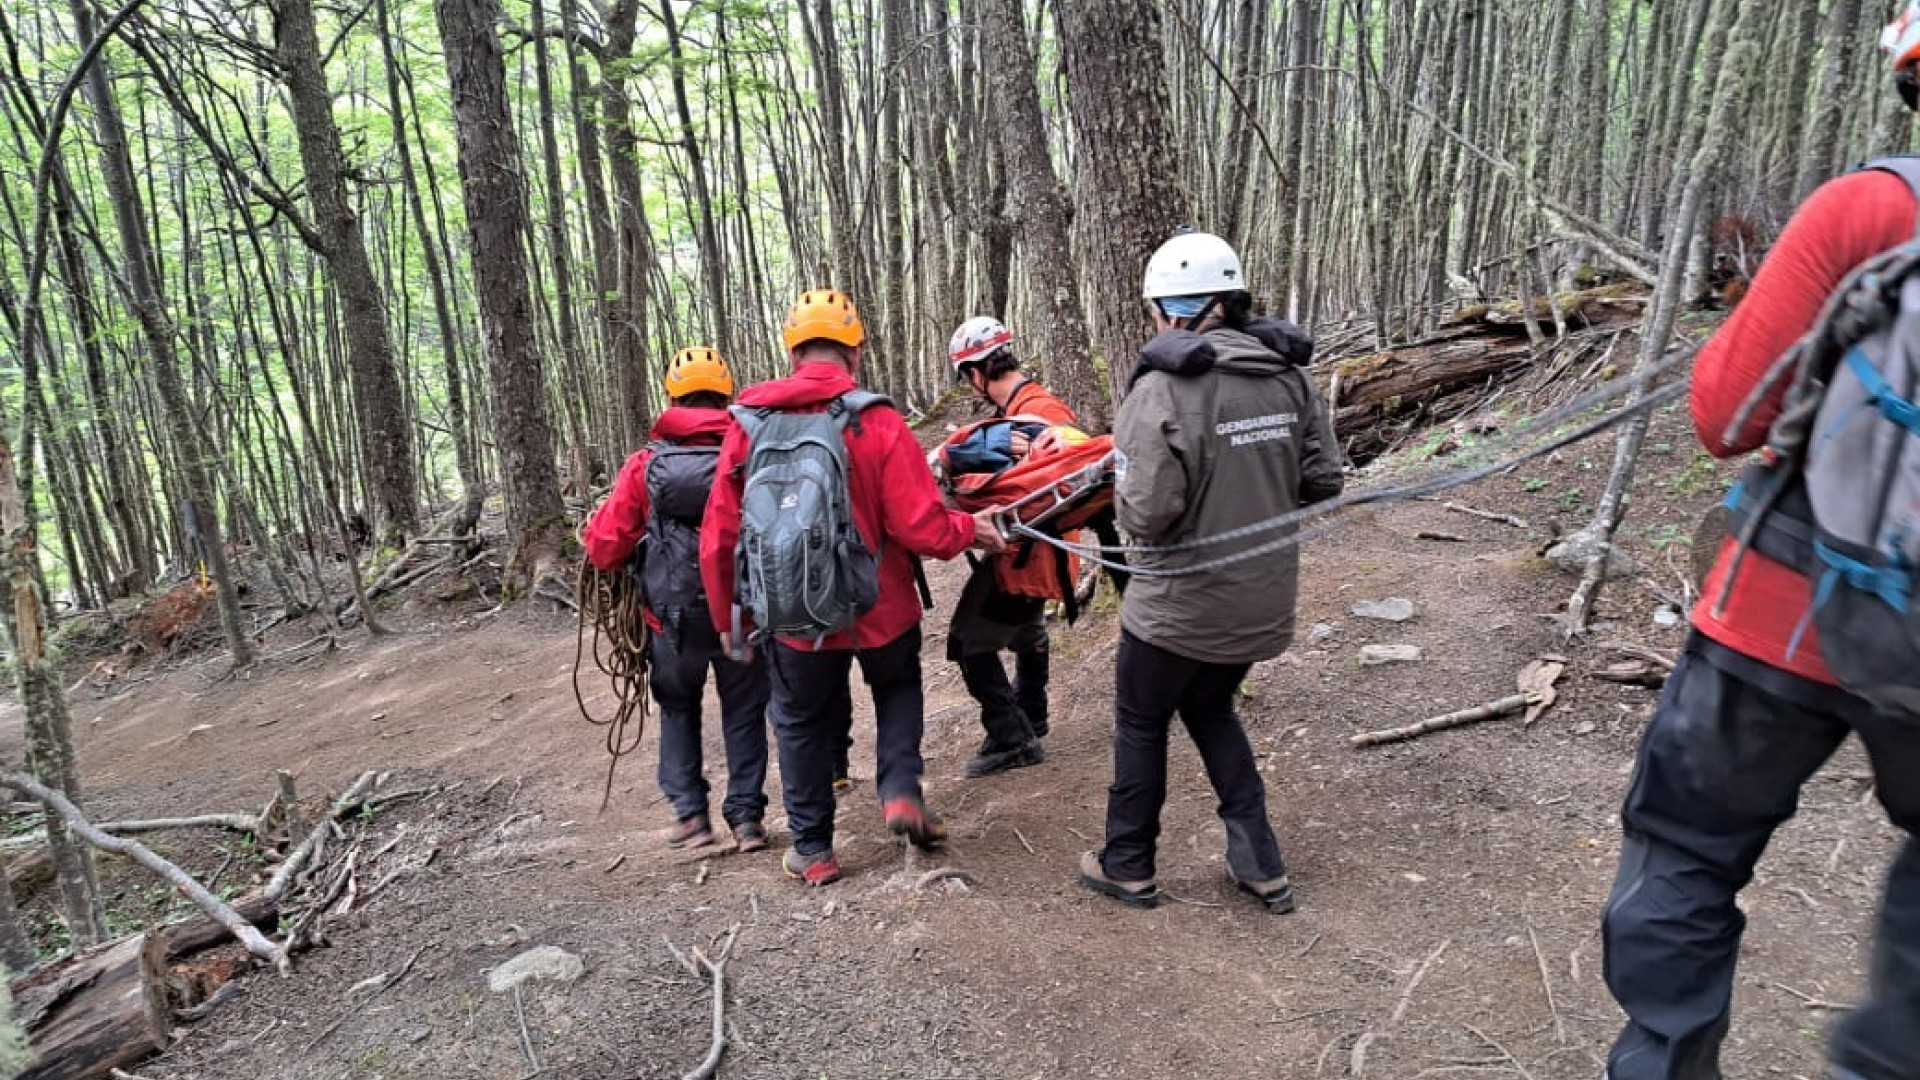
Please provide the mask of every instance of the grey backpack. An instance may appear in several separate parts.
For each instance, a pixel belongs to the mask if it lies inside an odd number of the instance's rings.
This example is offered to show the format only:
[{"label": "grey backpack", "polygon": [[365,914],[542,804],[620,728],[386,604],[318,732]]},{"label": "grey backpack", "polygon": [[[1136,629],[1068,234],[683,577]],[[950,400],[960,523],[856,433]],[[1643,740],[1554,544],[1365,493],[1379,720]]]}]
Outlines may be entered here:
[{"label": "grey backpack", "polygon": [[[1881,707],[1920,714],[1920,618],[1914,576],[1920,569],[1920,349],[1920,239],[1886,252],[1858,268],[1833,294],[1813,330],[1774,367],[1735,420],[1733,434],[1744,428],[1753,409],[1783,378],[1793,378],[1768,438],[1766,461],[1751,468],[1727,500],[1741,544],[1802,571],[1815,585],[1812,608],[1790,647],[1797,649],[1808,624],[1818,633],[1821,656],[1842,686]],[[1894,157],[1865,165],[1902,176],[1920,199],[1920,160]]]},{"label": "grey backpack", "polygon": [[771,635],[815,640],[852,629],[856,618],[872,608],[879,596],[878,563],[854,524],[845,433],[866,409],[892,403],[885,396],[858,389],[834,399],[824,411],[807,413],[737,407],[732,410],[750,443],[745,466],[737,560],[737,594],[733,608],[733,637],[739,642],[744,617],[756,623],[755,641]]}]

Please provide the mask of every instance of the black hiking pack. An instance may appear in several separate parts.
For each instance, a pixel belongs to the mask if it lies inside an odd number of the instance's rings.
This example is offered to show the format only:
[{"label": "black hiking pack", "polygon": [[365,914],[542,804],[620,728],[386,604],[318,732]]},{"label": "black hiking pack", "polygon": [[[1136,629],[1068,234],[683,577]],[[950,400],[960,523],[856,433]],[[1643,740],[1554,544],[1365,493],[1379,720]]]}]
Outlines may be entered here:
[{"label": "black hiking pack", "polygon": [[745,617],[756,623],[755,642],[774,636],[820,640],[852,629],[856,618],[872,609],[879,597],[878,556],[868,549],[854,523],[845,431],[858,428],[860,413],[892,402],[883,395],[855,389],[837,397],[821,412],[796,412],[736,406],[731,410],[750,441],[743,486],[732,636],[738,648]]},{"label": "black hiking pack", "polygon": [[[1740,550],[1716,605],[1722,608],[1747,549],[1805,573],[1814,586],[1813,604],[1789,646],[1796,650],[1809,624],[1817,633],[1822,657],[1843,687],[1882,708],[1920,714],[1920,610],[1914,603],[1920,560],[1920,331],[1920,237],[1872,258],[1852,273],[1832,295],[1813,329],[1769,371],[1729,426],[1729,441],[1746,428],[1754,409],[1790,377],[1781,412],[1769,431],[1763,461],[1750,467],[1726,499]],[[1920,200],[1920,157],[1878,159],[1860,167],[1899,175]]]},{"label": "black hiking pack", "polygon": [[677,639],[681,621],[688,610],[705,611],[706,600],[699,562],[699,529],[716,471],[719,447],[654,442],[645,475],[650,510],[643,545],[641,580],[645,604],[658,617],[672,639]]}]

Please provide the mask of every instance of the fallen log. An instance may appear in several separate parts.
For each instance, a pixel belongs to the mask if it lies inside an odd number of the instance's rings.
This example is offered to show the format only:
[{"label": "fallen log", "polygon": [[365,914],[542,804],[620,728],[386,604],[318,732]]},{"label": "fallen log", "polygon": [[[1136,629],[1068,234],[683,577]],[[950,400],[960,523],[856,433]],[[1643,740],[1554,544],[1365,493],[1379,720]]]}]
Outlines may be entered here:
[{"label": "fallen log", "polygon": [[[233,933],[230,928],[211,916],[203,913],[168,925],[158,931],[166,959],[171,960],[190,955],[232,939]],[[279,912],[278,900],[258,894],[241,897],[230,905],[239,917],[260,930],[270,932],[276,928]]]},{"label": "fallen log", "polygon": [[109,1075],[113,1069],[134,1064],[166,1048],[169,1028],[161,941],[154,936],[139,934],[87,951],[11,982],[17,1019],[27,1034],[37,1060],[17,1080],[91,1080]]},{"label": "fallen log", "polygon": [[[1343,360],[1332,366],[1325,389],[1337,384],[1339,392],[1334,418],[1336,433],[1358,458],[1387,449],[1377,425],[1384,419],[1466,388],[1511,375],[1540,357],[1524,333],[1525,317],[1518,302],[1464,309],[1428,337],[1377,353]],[[1613,285],[1555,297],[1569,326],[1582,331],[1629,324],[1642,318],[1645,297]],[[1537,320],[1553,317],[1544,297],[1532,300]]]}]

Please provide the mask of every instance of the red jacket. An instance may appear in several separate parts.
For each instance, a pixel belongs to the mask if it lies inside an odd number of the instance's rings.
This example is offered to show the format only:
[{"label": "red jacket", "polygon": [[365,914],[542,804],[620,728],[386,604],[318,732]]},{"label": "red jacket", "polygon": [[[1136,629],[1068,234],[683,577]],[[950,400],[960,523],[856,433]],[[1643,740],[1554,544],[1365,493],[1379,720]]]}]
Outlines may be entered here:
[{"label": "red jacket", "polygon": [[[653,452],[649,445],[631,455],[618,474],[609,497],[594,514],[583,532],[582,541],[588,561],[603,572],[615,572],[630,558],[646,532],[650,508],[645,475]],[[671,406],[658,416],[649,441],[691,445],[718,445],[735,425],[727,410]],[[661,629],[651,610],[646,613],[649,624],[656,630]]]},{"label": "red jacket", "polygon": [[[1757,409],[1747,428],[1727,440],[1727,429],[1768,369],[1812,327],[1833,291],[1859,264],[1914,237],[1917,206],[1904,181],[1890,173],[1866,171],[1835,178],[1816,191],[1792,218],[1737,309],[1699,354],[1694,367],[1690,407],[1698,436],[1709,452],[1725,459],[1760,448],[1781,406],[1786,381]],[[1725,541],[1691,619],[1700,633],[1740,653],[1811,680],[1834,684],[1810,625],[1789,657],[1789,643],[1808,615],[1812,588],[1806,577],[1749,549],[1720,617],[1713,616],[1738,545]]]},{"label": "red jacket", "polygon": [[1017,385],[1006,406],[996,408],[996,416],[1033,416],[1053,426],[1078,425],[1078,419],[1068,406],[1036,380],[1027,379]]},{"label": "red jacket", "polygon": [[[954,559],[973,542],[973,521],[968,515],[946,508],[917,441],[897,411],[878,406],[864,412],[846,433],[854,523],[869,549],[880,553],[878,602],[856,625],[857,644],[846,633],[828,637],[819,645],[821,649],[875,648],[891,643],[919,623],[923,614],[911,556]],[[731,627],[745,462],[750,448],[745,433],[736,426],[726,434],[701,531],[700,563],[715,627]],[[792,376],[751,387],[739,397],[739,405],[814,413],[857,385],[851,374],[836,364],[816,361],[801,364]],[[813,649],[813,641],[782,639],[795,648]]]}]

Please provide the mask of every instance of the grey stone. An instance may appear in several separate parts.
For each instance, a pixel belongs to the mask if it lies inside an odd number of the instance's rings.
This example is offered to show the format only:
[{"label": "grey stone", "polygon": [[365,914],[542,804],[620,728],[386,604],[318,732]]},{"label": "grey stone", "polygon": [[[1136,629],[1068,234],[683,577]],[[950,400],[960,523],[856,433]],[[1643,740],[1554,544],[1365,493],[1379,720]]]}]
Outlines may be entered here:
[{"label": "grey stone", "polygon": [[1319,644],[1328,640],[1334,635],[1335,630],[1332,625],[1323,622],[1313,624],[1310,628],[1307,635],[1307,644],[1311,646]]},{"label": "grey stone", "polygon": [[1378,601],[1361,601],[1354,604],[1350,612],[1357,617],[1398,623],[1408,621],[1415,613],[1415,606],[1410,599],[1396,597]]},{"label": "grey stone", "polygon": [[1569,536],[1548,549],[1545,556],[1547,560],[1564,573],[1577,577],[1583,574],[1588,563],[1605,551],[1607,555],[1606,579],[1611,581],[1636,576],[1643,572],[1643,567],[1631,556],[1616,545],[1608,545],[1592,534],[1583,530]]},{"label": "grey stone", "polygon": [[1359,659],[1362,666],[1380,666],[1395,663],[1417,662],[1423,658],[1423,651],[1420,647],[1411,645],[1383,645],[1374,644],[1364,646],[1360,649]]},{"label": "grey stone", "polygon": [[1663,606],[1656,609],[1653,615],[1653,622],[1656,627],[1667,629],[1679,626],[1683,620],[1680,612],[1672,607]]},{"label": "grey stone", "polygon": [[488,977],[489,988],[494,994],[505,994],[528,981],[539,980],[567,983],[577,980],[584,974],[584,964],[580,957],[554,946],[539,946],[522,953],[491,970]]}]

